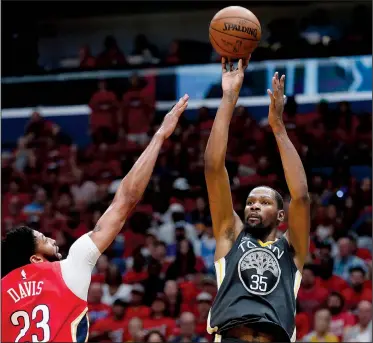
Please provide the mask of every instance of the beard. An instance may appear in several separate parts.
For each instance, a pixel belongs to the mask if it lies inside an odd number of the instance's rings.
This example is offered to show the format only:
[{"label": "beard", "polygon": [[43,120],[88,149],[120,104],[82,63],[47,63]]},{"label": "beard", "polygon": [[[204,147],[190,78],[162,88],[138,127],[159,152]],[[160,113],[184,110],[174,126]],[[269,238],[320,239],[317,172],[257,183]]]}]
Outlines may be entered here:
[{"label": "beard", "polygon": [[330,306],[329,308],[329,312],[330,311],[332,315],[336,315],[340,313],[342,310],[343,309],[339,306]]},{"label": "beard", "polygon": [[44,258],[49,262],[56,262],[61,260],[62,259],[60,255],[58,254],[54,254],[52,255],[44,255]]},{"label": "beard", "polygon": [[364,287],[364,285],[362,284],[354,284],[356,285],[352,285],[353,290],[356,292],[361,293]]},{"label": "beard", "polygon": [[254,238],[262,240],[262,241],[266,239],[272,231],[274,229],[269,225],[264,225],[260,219],[260,222],[256,224],[251,224],[246,222],[244,226],[244,230],[254,237]]}]

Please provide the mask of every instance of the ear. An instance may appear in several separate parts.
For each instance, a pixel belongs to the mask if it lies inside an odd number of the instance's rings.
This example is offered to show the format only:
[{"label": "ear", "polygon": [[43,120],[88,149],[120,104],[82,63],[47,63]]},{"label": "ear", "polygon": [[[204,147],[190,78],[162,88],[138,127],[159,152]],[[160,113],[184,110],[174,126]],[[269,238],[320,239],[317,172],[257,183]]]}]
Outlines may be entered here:
[{"label": "ear", "polygon": [[283,210],[279,210],[278,212],[277,219],[279,223],[282,223],[284,221],[285,217],[285,211]]},{"label": "ear", "polygon": [[30,262],[33,263],[41,263],[45,261],[45,260],[41,255],[37,254],[33,255],[30,258]]}]

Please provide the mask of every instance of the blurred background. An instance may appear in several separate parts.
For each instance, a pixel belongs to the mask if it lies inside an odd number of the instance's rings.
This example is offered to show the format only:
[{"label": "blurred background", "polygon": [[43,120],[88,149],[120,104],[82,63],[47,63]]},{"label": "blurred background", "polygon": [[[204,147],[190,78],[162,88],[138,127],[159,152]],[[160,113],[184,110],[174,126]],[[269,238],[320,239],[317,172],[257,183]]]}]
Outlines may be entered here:
[{"label": "blurred background", "polygon": [[[190,95],[189,108],[172,137],[164,145],[146,193],[112,246],[98,261],[89,293],[90,341],[203,342],[214,340],[206,331],[206,319],[216,291],[213,257],[215,249],[203,171],[203,154],[221,94],[219,57],[213,52],[208,40],[208,25],[214,14],[232,2],[78,2],[18,2],[2,1],[2,234],[17,224],[27,224],[55,238],[65,256],[74,240],[91,230],[112,199],[121,179],[130,169],[175,101],[186,92]],[[235,3],[253,11],[261,22],[263,37],[250,62],[232,123],[226,163],[230,178],[235,209],[241,216],[247,194],[255,185],[266,184],[279,190],[288,205],[289,197],[276,144],[266,119],[269,102],[266,93],[275,70],[286,74],[287,103],[284,116],[288,132],[305,165],[312,202],[312,219],[310,251],[298,296],[297,341],[315,342],[322,337],[325,342],[348,341],[368,342],[372,340],[372,169],[372,11],[371,2],[268,2]],[[280,234],[288,228],[284,222]]]}]

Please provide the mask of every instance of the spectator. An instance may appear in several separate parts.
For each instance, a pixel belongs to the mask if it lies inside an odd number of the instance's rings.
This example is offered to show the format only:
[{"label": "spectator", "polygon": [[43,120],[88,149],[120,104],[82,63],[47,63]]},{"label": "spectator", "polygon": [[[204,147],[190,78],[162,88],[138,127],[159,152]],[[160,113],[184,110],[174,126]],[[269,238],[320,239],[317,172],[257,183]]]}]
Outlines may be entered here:
[{"label": "spectator", "polygon": [[331,291],[340,292],[348,287],[348,283],[340,277],[333,274],[333,267],[334,261],[331,255],[332,251],[332,246],[330,242],[326,241],[319,243],[318,249],[316,250],[314,262],[317,269],[317,273],[320,277],[320,281],[322,286],[327,289]]},{"label": "spectator", "polygon": [[189,275],[196,273],[196,257],[194,252],[193,247],[189,241],[184,239],[178,243],[178,247],[175,261],[171,264],[166,273],[166,279],[178,280],[179,278],[183,278]]},{"label": "spectator", "polygon": [[98,89],[92,96],[89,102],[89,106],[91,111],[90,120],[90,130],[94,139],[101,142],[113,142],[113,137],[117,133],[118,113],[119,105],[115,93],[107,89],[107,82],[101,79],[98,83]]},{"label": "spectator", "polygon": [[310,322],[309,315],[308,315],[300,310],[299,301],[300,300],[296,299],[296,315],[295,319],[296,329],[296,341],[299,342],[303,340],[304,336],[310,332]]},{"label": "spectator", "polygon": [[95,268],[94,273],[92,276],[92,282],[104,283],[107,272],[109,267],[109,260],[107,256],[108,255],[102,254],[99,258],[96,264]]},{"label": "spectator", "polygon": [[158,238],[159,240],[164,242],[168,245],[172,244],[176,242],[175,230],[176,226],[185,228],[185,237],[193,243],[197,240],[197,237],[195,227],[191,224],[186,222],[185,217],[185,211],[183,206],[179,204],[175,203],[170,206],[168,211],[171,216],[171,220],[166,222],[159,227]]},{"label": "spectator", "polygon": [[102,302],[108,305],[112,305],[115,300],[119,299],[125,302],[130,302],[130,296],[132,288],[131,286],[122,283],[122,277],[117,267],[113,265],[110,265],[106,273],[105,279],[105,283],[103,286],[103,293]]},{"label": "spectator", "polygon": [[148,277],[143,283],[145,289],[144,304],[148,306],[152,304],[158,293],[163,292],[165,283],[161,275],[162,266],[158,261],[152,260],[148,265]]},{"label": "spectator", "polygon": [[314,330],[304,337],[303,342],[339,342],[338,338],[330,331],[331,316],[329,311],[326,309],[319,309],[315,314],[315,321]]},{"label": "spectator", "polygon": [[167,296],[168,304],[167,313],[171,318],[175,318],[179,317],[181,311],[182,301],[182,295],[181,291],[178,287],[178,285],[176,281],[172,280],[168,280],[165,284],[164,291],[166,298]]},{"label": "spectator", "polygon": [[38,188],[35,193],[34,200],[23,208],[23,213],[24,213],[29,216],[35,215],[38,216],[42,214],[43,213],[45,204],[47,199],[47,195],[44,189],[42,188]]},{"label": "spectator", "polygon": [[329,296],[327,302],[327,306],[331,314],[331,320],[330,331],[334,334],[341,340],[343,336],[345,330],[355,324],[355,318],[352,313],[345,311],[345,303],[344,299],[341,294],[336,292],[332,292]]},{"label": "spectator", "polygon": [[163,276],[166,272],[171,262],[171,258],[167,257],[167,248],[165,243],[160,241],[157,241],[154,246],[154,247],[153,251],[151,255],[152,260],[155,260],[159,262],[162,266],[162,274]]},{"label": "spectator", "polygon": [[363,300],[372,301],[372,286],[368,287],[365,281],[366,272],[363,268],[359,267],[355,267],[350,269],[350,278],[349,280],[351,287],[348,288],[342,291],[342,295],[344,296],[348,308],[354,310],[358,304]]},{"label": "spectator", "polygon": [[203,259],[204,265],[205,263],[207,273],[212,274],[216,273],[215,272],[214,257],[215,253],[216,243],[213,233],[212,225],[210,222],[205,228],[204,232],[199,240],[195,243],[194,248],[195,254],[199,256]]},{"label": "spectator", "polygon": [[203,223],[210,218],[209,208],[206,206],[206,202],[204,198],[202,197],[198,197],[196,200],[196,209],[191,212],[191,216],[192,220],[193,223],[197,223],[201,222]]},{"label": "spectator", "polygon": [[97,184],[90,180],[84,180],[84,171],[80,169],[76,169],[74,174],[75,180],[70,189],[72,195],[75,203],[79,202],[83,202],[88,204],[95,201],[95,196],[98,188]]},{"label": "spectator", "polygon": [[328,295],[328,291],[322,287],[317,284],[314,271],[314,265],[305,265],[303,268],[303,275],[300,288],[297,297],[299,301],[300,309],[309,315],[311,320],[313,315],[315,311],[319,309],[325,301]]},{"label": "spectator", "polygon": [[102,298],[103,294],[102,289],[102,285],[93,281],[90,285],[87,299],[89,311],[88,312],[90,323],[92,325],[98,320],[108,318],[112,311],[110,306],[102,303]]},{"label": "spectator", "polygon": [[20,137],[18,140],[17,148],[15,154],[15,169],[20,172],[23,172],[27,164],[29,154],[27,149],[28,139],[25,137]]},{"label": "spectator", "polygon": [[153,330],[157,330],[168,339],[171,336],[176,326],[175,320],[167,316],[166,317],[167,306],[168,302],[164,294],[158,293],[156,297],[151,306],[151,313],[150,318],[143,321],[144,326],[144,330],[147,332]]},{"label": "spectator", "polygon": [[108,338],[111,342],[124,342],[123,336],[126,322],[125,320],[126,308],[127,304],[121,300],[118,299],[114,301],[112,315],[107,318],[98,320],[95,323],[90,329],[89,338],[94,341],[100,341]]},{"label": "spectator", "polygon": [[83,69],[92,69],[96,67],[96,60],[92,55],[90,47],[87,45],[86,45],[81,48],[80,47],[79,54],[80,68]]},{"label": "spectator", "polygon": [[343,237],[338,240],[339,253],[334,262],[334,268],[333,272],[347,281],[349,277],[349,269],[356,267],[360,267],[366,271],[367,269],[365,262],[361,259],[357,257],[352,255],[352,248],[351,239],[348,237]]},{"label": "spectator", "polygon": [[25,130],[25,135],[27,136],[32,135],[30,136],[34,139],[39,139],[46,135],[50,130],[50,122],[44,119],[36,109],[32,114],[30,120],[27,122]]},{"label": "spectator", "polygon": [[343,341],[348,342],[372,342],[372,303],[368,301],[364,300],[359,303],[357,310],[358,310],[358,323],[354,326],[348,329],[343,337]]},{"label": "spectator", "polygon": [[127,92],[123,94],[121,107],[121,111],[119,117],[119,125],[126,132],[128,140],[143,146],[148,142],[149,138],[147,133],[153,119],[154,111],[154,100],[151,94],[151,86],[143,83],[150,83],[150,81],[145,81],[144,79],[140,79],[137,74],[134,74],[129,78],[130,86]]},{"label": "spectator", "polygon": [[195,331],[198,336],[203,337],[209,339],[212,337],[207,333],[206,329],[206,325],[208,318],[209,312],[212,305],[213,298],[209,293],[205,292],[201,292],[196,298],[197,302],[196,321],[196,327]]},{"label": "spectator", "polygon": [[172,41],[169,47],[168,53],[165,59],[165,63],[171,65],[180,64],[181,60],[180,61],[179,46],[179,42],[175,40],[173,41]]},{"label": "spectator", "polygon": [[140,283],[148,278],[148,273],[146,269],[146,260],[141,251],[141,249],[137,249],[134,253],[133,261],[133,265],[131,269],[126,272],[123,278],[123,283],[128,284]]},{"label": "spectator", "polygon": [[144,337],[144,342],[147,343],[165,343],[166,341],[165,337],[157,330],[150,330]]},{"label": "spectator", "polygon": [[196,325],[195,321],[195,317],[192,313],[188,312],[183,312],[185,313],[182,313],[179,320],[180,322],[180,335],[173,338],[171,342],[175,343],[188,342],[198,343],[201,342],[207,342],[207,340],[203,337],[199,336],[195,334]]},{"label": "spectator", "polygon": [[131,56],[128,57],[128,60],[131,65],[150,64],[158,64],[160,60],[159,61],[158,55],[159,55],[157,47],[149,42],[147,38],[144,34],[140,34],[135,37],[134,44],[134,48],[132,52]]},{"label": "spectator", "polygon": [[126,314],[127,318],[137,317],[141,319],[145,319],[149,317],[150,313],[150,308],[144,305],[143,302],[144,294],[145,290],[143,286],[140,284],[136,284],[132,286],[131,297],[130,295],[131,301]]},{"label": "spectator", "polygon": [[116,39],[112,36],[106,36],[104,43],[104,50],[98,55],[97,60],[97,67],[102,68],[118,67],[126,65],[127,61],[123,53],[118,46]]},{"label": "spectator", "polygon": [[127,343],[134,342],[142,342],[143,340],[143,323],[141,319],[137,317],[133,317],[128,323],[128,332],[124,335]]}]

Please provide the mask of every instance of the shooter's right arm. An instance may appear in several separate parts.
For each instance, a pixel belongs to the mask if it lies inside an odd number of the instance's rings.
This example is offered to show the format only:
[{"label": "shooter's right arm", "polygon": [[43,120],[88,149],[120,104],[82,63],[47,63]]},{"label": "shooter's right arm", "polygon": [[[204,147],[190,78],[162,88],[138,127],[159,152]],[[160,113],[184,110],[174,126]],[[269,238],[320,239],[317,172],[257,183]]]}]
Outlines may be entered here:
[{"label": "shooter's right arm", "polygon": [[237,69],[233,70],[232,63],[229,68],[228,72],[226,68],[226,61],[223,57],[222,62],[222,76],[223,97],[216,115],[207,145],[204,158],[205,160],[205,176],[206,180],[214,234],[217,244],[215,259],[217,260],[227,254],[242,227],[242,223],[237,215],[234,211],[228,174],[225,166],[225,162],[229,131],[229,127],[238,98],[244,74],[244,70],[247,64],[248,60],[244,63],[241,59]]},{"label": "shooter's right arm", "polygon": [[225,162],[229,131],[229,127],[238,96],[232,93],[230,94],[224,94],[216,115],[214,122],[206,148],[204,156],[205,168],[205,175],[207,187],[211,214],[212,218],[214,235],[217,241],[221,238],[232,236],[232,231],[234,227],[235,220],[229,178],[227,170],[225,166]]}]

